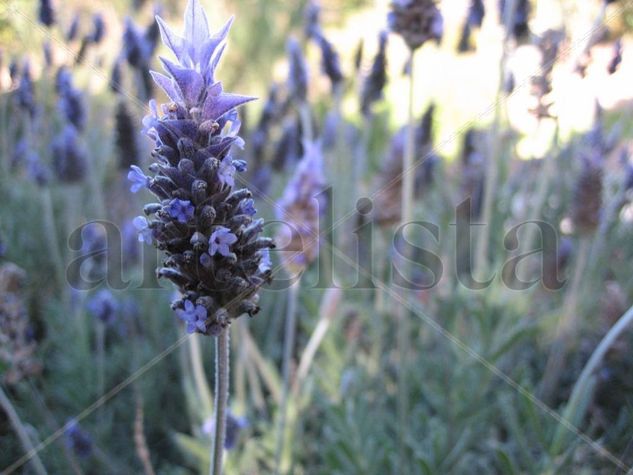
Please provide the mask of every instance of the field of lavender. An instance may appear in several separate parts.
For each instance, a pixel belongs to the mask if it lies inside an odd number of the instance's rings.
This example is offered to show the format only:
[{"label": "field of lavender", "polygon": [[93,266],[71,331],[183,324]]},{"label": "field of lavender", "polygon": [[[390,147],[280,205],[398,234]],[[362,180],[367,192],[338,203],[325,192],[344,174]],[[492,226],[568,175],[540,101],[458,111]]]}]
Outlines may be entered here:
[{"label": "field of lavender", "polygon": [[0,10],[0,473],[53,474],[633,474],[633,69],[633,0],[206,0],[2,0]]}]

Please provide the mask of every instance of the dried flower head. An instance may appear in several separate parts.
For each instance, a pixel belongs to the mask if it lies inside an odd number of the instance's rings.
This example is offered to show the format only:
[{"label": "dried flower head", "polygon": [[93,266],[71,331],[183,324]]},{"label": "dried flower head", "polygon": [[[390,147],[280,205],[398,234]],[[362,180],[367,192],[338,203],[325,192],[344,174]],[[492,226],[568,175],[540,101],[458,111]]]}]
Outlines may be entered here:
[{"label": "dried flower head", "polygon": [[547,30],[539,39],[537,44],[541,54],[541,67],[538,75],[531,77],[532,92],[536,105],[529,111],[539,119],[548,117],[552,117],[550,110],[553,102],[548,98],[552,90],[552,74],[560,46],[565,37],[563,32],[555,30]]},{"label": "dried flower head", "polygon": [[440,41],[443,34],[443,18],[436,4],[435,0],[394,0],[391,4],[392,9],[388,16],[388,22],[391,30],[402,36],[406,44],[411,50],[415,50],[430,40]]},{"label": "dried flower head", "polygon": [[602,206],[603,174],[603,170],[602,157],[591,154],[581,155],[581,170],[576,182],[573,194],[571,213],[573,223],[576,230],[579,234],[590,234],[594,232],[599,225]]},{"label": "dried flower head", "polygon": [[178,286],[183,297],[171,303],[179,317],[186,322],[188,331],[216,335],[234,319],[245,313],[252,315],[258,312],[257,295],[259,287],[271,279],[271,268],[265,264],[265,251],[274,246],[272,239],[261,237],[263,220],[255,219],[250,190],[235,188],[235,174],[245,170],[245,162],[231,158],[231,145],[243,143],[238,136],[239,124],[236,108],[253,98],[223,92],[222,83],[216,81],[215,72],[223,51],[232,20],[228,21],[218,33],[210,34],[205,13],[197,0],[190,0],[186,9],[184,37],[177,35],[157,16],[163,42],[177,58],[177,63],[160,58],[167,75],[152,72],[153,79],[165,92],[172,102],[158,106],[154,101],[150,102],[151,113],[144,119],[145,132],[156,144],[153,155],[156,161],[150,166],[152,176],[148,177],[137,167],[132,167],[133,191],[145,186],[158,197],[159,202],[145,205],[145,214],[151,218],[137,217],[134,221],[141,241],[152,243],[168,254],[163,266],[157,270],[157,276],[169,279]]},{"label": "dried flower head", "polygon": [[[398,131],[392,139],[388,153],[382,164],[380,171],[377,177],[377,188],[379,192],[375,194],[375,208],[374,219],[378,224],[386,226],[398,223],[401,219],[402,181],[403,170],[402,166],[408,127],[405,126]],[[414,170],[408,171],[415,174],[415,195],[420,197],[427,188],[432,184],[434,171],[440,159],[432,150],[431,132],[433,119],[434,105],[430,105],[415,131],[416,152],[417,156]]]},{"label": "dried flower head", "polygon": [[26,279],[26,273],[13,263],[7,263],[0,266],[0,366],[5,366],[6,370],[2,376],[2,380],[8,384],[15,384],[23,378],[39,374],[42,368],[41,363],[35,358],[36,343],[32,337],[31,325],[21,291]]},{"label": "dried flower head", "polygon": [[306,268],[314,261],[318,253],[319,245],[318,237],[319,229],[319,218],[324,206],[324,197],[321,193],[326,183],[323,168],[323,155],[319,144],[308,142],[304,142],[304,148],[305,152],[292,178],[288,183],[278,204],[277,216],[285,225],[281,226],[276,238],[277,242],[287,243],[286,255],[283,259],[283,264],[287,271],[292,275]]}]

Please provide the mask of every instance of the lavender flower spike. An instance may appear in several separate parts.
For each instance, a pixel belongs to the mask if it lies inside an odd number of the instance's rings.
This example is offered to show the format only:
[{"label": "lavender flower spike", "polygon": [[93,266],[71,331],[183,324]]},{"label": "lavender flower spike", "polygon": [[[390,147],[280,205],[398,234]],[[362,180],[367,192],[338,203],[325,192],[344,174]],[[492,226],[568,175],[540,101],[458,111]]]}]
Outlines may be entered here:
[{"label": "lavender flower spike", "polygon": [[263,220],[254,218],[255,211],[249,190],[235,188],[235,175],[245,170],[245,163],[232,157],[231,148],[244,142],[237,136],[240,124],[235,108],[253,99],[247,96],[225,93],[215,74],[232,21],[228,21],[218,32],[210,34],[206,16],[197,0],[190,0],[185,13],[185,30],[182,36],[172,31],[160,17],[156,17],[163,43],[171,50],[176,59],[160,58],[166,74],[151,71],[152,77],[170,99],[169,103],[159,105],[150,100],[150,113],[143,119],[144,131],[156,144],[152,155],[156,161],[149,166],[152,176],[148,177],[134,165],[128,175],[134,192],[146,186],[159,200],[145,206],[146,217],[136,217],[133,224],[139,232],[139,240],[153,243],[167,255],[162,267],[157,270],[158,276],[169,279],[180,289],[181,297],[172,302],[172,307],[186,324],[187,331],[217,336],[235,318],[245,313],[253,316],[259,309],[257,291],[271,279],[270,266],[260,264],[266,260],[265,252],[274,246],[272,239],[261,237]]},{"label": "lavender flower spike", "polygon": [[324,206],[323,195],[319,195],[325,185],[323,155],[319,144],[308,142],[304,144],[305,153],[287,186],[281,199],[278,203],[278,219],[286,223],[279,231],[276,241],[288,243],[287,256],[283,262],[284,267],[292,275],[305,269],[316,257],[318,250],[319,217]]}]

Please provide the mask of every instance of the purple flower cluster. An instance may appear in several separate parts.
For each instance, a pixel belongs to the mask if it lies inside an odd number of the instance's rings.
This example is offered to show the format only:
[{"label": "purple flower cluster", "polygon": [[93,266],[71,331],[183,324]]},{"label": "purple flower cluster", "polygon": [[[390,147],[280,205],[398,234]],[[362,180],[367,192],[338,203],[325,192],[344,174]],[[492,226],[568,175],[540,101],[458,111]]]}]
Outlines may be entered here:
[{"label": "purple flower cluster", "polygon": [[176,57],[176,62],[160,57],[166,75],[151,71],[154,81],[164,90],[171,102],[160,105],[150,100],[150,114],[143,119],[145,133],[155,142],[154,161],[150,166],[151,176],[146,176],[139,167],[132,166],[128,175],[133,193],[147,187],[160,201],[145,206],[146,217],[140,216],[133,221],[141,242],[152,243],[168,254],[163,266],[157,270],[158,276],[168,278],[177,285],[183,296],[171,304],[179,318],[185,322],[189,332],[216,334],[233,319],[244,313],[252,315],[258,311],[257,294],[259,287],[270,280],[270,266],[266,251],[273,246],[272,239],[260,237],[264,220],[254,218],[255,210],[250,191],[235,188],[236,174],[246,169],[245,162],[231,158],[231,147],[244,145],[237,134],[240,126],[236,108],[253,98],[224,92],[221,83],[215,79],[215,71],[223,51],[232,19],[216,34],[210,34],[205,13],[197,0],[191,0],[186,8],[184,37],[177,35],[157,16],[162,41]]}]

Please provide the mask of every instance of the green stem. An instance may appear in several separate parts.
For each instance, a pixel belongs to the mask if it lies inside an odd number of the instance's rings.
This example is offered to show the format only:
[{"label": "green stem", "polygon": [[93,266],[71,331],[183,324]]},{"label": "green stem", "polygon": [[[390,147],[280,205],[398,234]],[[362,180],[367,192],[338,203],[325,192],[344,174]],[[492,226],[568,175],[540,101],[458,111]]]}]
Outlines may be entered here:
[{"label": "green stem", "polygon": [[501,116],[504,106],[504,85],[506,74],[511,26],[515,13],[517,0],[510,0],[506,5],[501,21],[507,27],[502,47],[502,53],[499,63],[499,79],[497,93],[495,101],[495,113],[492,131],[492,144],[489,148],[489,154],[486,168],[482,220],[483,224],[481,236],[478,240],[474,263],[474,275],[479,276],[484,272],[488,264],[488,248],[492,223],[493,207],[495,202],[501,153],[501,137],[500,128]]},{"label": "green stem", "polygon": [[212,413],[213,409],[213,399],[205,373],[199,340],[200,336],[194,333],[189,337],[188,342],[193,377],[197,390],[205,415],[205,417]]},{"label": "green stem", "polygon": [[27,432],[17,412],[1,386],[0,387],[0,405],[7,415],[11,424],[17,435],[30,461],[35,472],[39,475],[46,475],[47,472],[38,455],[31,441],[28,436]]},{"label": "green stem", "polygon": [[[604,337],[589,359],[573,388],[569,401],[563,413],[563,420],[575,425],[579,423],[583,418],[587,407],[591,399],[593,386],[595,382],[593,374],[600,365],[604,357],[608,351],[615,342],[633,321],[633,305],[627,311],[615,324]],[[552,446],[552,450],[554,454],[559,454],[564,441],[563,438],[567,429],[562,423],[558,427]]]},{"label": "green stem", "polygon": [[282,365],[283,377],[283,381],[281,401],[279,407],[279,421],[275,457],[275,473],[279,475],[280,472],[286,434],[286,422],[288,410],[288,406],[292,357],[296,332],[296,317],[300,284],[299,277],[291,286],[288,293],[288,299],[284,338],[284,344]]},{"label": "green stem", "polygon": [[[404,438],[407,425],[408,403],[408,389],[405,359],[409,352],[409,336],[410,330],[408,308],[401,304],[398,308],[397,348],[399,369],[398,374],[398,399],[397,403],[398,421],[398,461],[399,473],[406,473],[404,446]],[[410,59],[408,119],[405,153],[403,157],[402,180],[401,227],[411,222],[413,218],[414,184],[415,176],[414,166],[415,148],[414,99],[414,73],[415,69],[414,60],[415,52],[410,50]],[[406,250],[400,261],[402,265],[401,272],[407,282],[410,277],[410,256]],[[408,300],[411,293],[405,293],[402,297]]]},{"label": "green stem", "polygon": [[44,228],[45,235],[48,242],[49,250],[56,272],[56,278],[60,291],[65,294],[64,290],[66,278],[64,263],[61,252],[57,232],[55,226],[55,220],[51,193],[49,187],[44,187],[41,191],[41,197],[43,210]]},{"label": "green stem", "polygon": [[557,329],[556,335],[552,350],[547,362],[541,386],[542,390],[542,400],[549,401],[553,395],[553,391],[558,384],[563,368],[567,351],[574,336],[578,317],[577,313],[578,301],[580,294],[581,283],[585,274],[586,265],[589,257],[590,244],[591,242],[589,237],[582,237],[580,244],[578,257],[575,266],[574,274],[564,301],[561,319]]},{"label": "green stem", "polygon": [[216,356],[215,420],[215,432],[212,445],[211,464],[210,475],[222,475],[222,462],[226,430],[226,416],[229,386],[229,354],[230,350],[229,339],[229,328],[225,328],[216,338],[216,346],[215,350]]},{"label": "green stem", "polygon": [[[97,390],[99,399],[103,397],[105,390],[105,324],[101,321],[97,320],[96,325],[97,355]],[[103,406],[100,406],[99,411],[99,416],[103,421]]]}]

